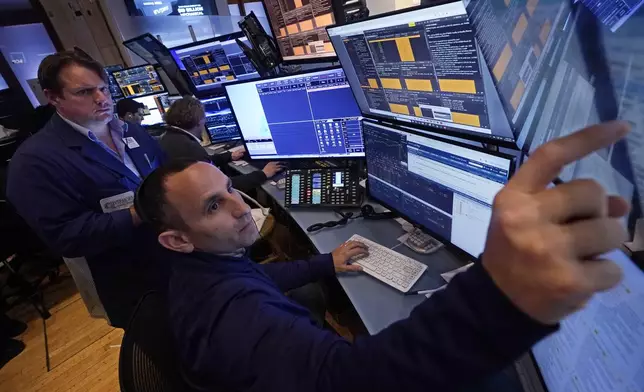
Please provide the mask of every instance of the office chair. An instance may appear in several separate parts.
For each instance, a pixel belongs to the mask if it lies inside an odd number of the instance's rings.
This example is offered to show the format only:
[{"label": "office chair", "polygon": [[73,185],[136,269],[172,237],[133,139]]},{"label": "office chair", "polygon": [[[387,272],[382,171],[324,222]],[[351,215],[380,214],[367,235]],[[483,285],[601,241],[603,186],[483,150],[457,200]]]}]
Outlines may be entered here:
[{"label": "office chair", "polygon": [[157,392],[194,391],[195,389],[187,384],[182,376],[174,347],[172,342],[174,341],[167,318],[167,307],[164,296],[154,291],[147,293],[141,298],[125,331],[120,351],[119,364],[119,379],[122,392]]}]

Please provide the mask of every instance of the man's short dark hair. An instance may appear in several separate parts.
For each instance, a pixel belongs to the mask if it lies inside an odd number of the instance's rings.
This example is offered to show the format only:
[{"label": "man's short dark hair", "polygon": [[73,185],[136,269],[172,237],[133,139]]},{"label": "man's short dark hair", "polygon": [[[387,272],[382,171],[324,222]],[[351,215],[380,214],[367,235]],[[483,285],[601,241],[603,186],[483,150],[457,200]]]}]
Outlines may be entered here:
[{"label": "man's short dark hair", "polygon": [[201,161],[190,159],[178,159],[171,161],[156,169],[148,175],[140,185],[136,193],[134,203],[135,210],[143,222],[149,224],[159,233],[169,229],[176,229],[184,227],[184,223],[176,209],[167,201],[167,190],[165,186],[166,181],[170,176],[181,172]]},{"label": "man's short dark hair", "polygon": [[165,120],[167,124],[187,130],[195,128],[205,116],[205,110],[203,104],[197,99],[191,96],[187,96],[174,102],[173,102],[165,116]]},{"label": "man's short dark hair", "polygon": [[56,53],[45,57],[40,64],[38,71],[38,78],[40,85],[43,90],[50,90],[56,94],[60,94],[63,87],[60,78],[60,74],[67,66],[76,65],[84,67],[94,72],[107,83],[107,76],[101,64],[82,52],[70,50]]},{"label": "man's short dark hair", "polygon": [[139,109],[144,109],[145,105],[130,98],[124,98],[117,102],[116,107],[116,111],[119,117],[123,118],[129,113],[133,114],[137,113]]}]

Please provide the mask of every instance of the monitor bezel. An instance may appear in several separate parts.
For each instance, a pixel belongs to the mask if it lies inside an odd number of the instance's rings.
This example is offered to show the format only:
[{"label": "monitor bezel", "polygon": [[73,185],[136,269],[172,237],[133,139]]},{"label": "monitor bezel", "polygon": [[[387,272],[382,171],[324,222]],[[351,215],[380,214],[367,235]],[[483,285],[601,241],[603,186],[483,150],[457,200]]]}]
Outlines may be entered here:
[{"label": "monitor bezel", "polygon": [[[271,31],[271,35],[274,40],[279,52],[282,59],[282,63],[286,65],[293,64],[291,65],[302,64],[324,63],[328,62],[331,63],[338,62],[338,58],[337,53],[333,56],[313,58],[301,59],[286,59],[281,51],[279,44],[277,40],[275,30],[269,14],[264,0],[261,3],[264,10],[265,16],[268,22]],[[344,16],[340,19],[338,18],[339,14],[332,2],[331,3],[331,10],[334,17],[335,22],[333,25],[325,26],[325,30],[329,27],[338,25],[338,20],[344,19]],[[335,46],[334,51],[335,53]],[[328,35],[328,29],[327,32]]]},{"label": "monitor bezel", "polygon": [[291,160],[295,159],[306,160],[335,159],[343,159],[352,160],[365,159],[367,153],[363,151],[363,156],[356,156],[332,155],[312,157],[273,157],[275,158],[252,157],[249,150],[241,127],[238,121],[237,115],[230,99],[227,87],[244,83],[255,83],[267,81],[280,78],[291,77],[296,77],[302,75],[318,72],[333,71],[342,70],[344,73],[344,69],[340,66],[333,66],[331,67],[327,67],[303,71],[287,75],[272,76],[268,77],[250,80],[236,81],[228,83],[224,86],[225,95],[231,106],[231,110],[239,129],[244,146],[251,160]]},{"label": "monitor bezel", "polygon": [[[508,181],[512,178],[516,169],[516,157],[509,154],[489,150],[484,148],[463,143],[460,142],[431,135],[420,133],[415,130],[401,127],[397,124],[393,124],[379,121],[375,121],[365,118],[363,121],[363,139],[365,147],[365,167],[368,175],[368,169],[366,157],[368,153],[368,149],[365,137],[364,126],[364,122],[371,123],[378,126],[382,126],[392,128],[398,131],[405,132],[417,136],[423,137],[434,140],[475,151],[485,153],[497,157],[509,160],[510,164],[508,175]],[[456,245],[446,238],[420,224],[394,207],[386,203],[377,197],[371,192],[369,184],[369,178],[367,175],[366,188],[366,193],[369,198],[374,200],[386,208],[394,212],[401,217],[415,226],[421,227],[423,231],[428,233],[439,241],[451,251],[472,261],[477,260],[481,255],[474,256],[470,254]]]},{"label": "monitor bezel", "polygon": [[[243,140],[243,136],[240,129],[239,125],[232,109],[232,104],[231,106],[231,113],[233,113],[233,117],[238,128],[239,136],[234,138],[225,139],[216,141],[213,141],[209,131],[207,125],[204,124],[204,129],[208,138],[210,145],[213,145],[227,143],[231,141],[236,141]],[[203,101],[211,99],[224,98],[230,103],[228,96],[222,93],[218,94],[214,94],[206,97],[197,98],[203,106],[204,105]]]},{"label": "monitor bezel", "polygon": [[[224,82],[218,85],[214,86],[210,89],[201,91],[194,85],[187,72],[181,68],[183,64],[179,64],[180,60],[174,54],[176,50],[180,50],[211,43],[233,40],[239,38],[246,38],[243,32],[239,31],[230,33],[203,40],[180,45],[174,47],[168,48],[169,53],[192,94],[197,98],[207,97],[215,94],[222,93],[224,86],[230,83],[237,82],[238,80],[231,82]],[[259,71],[255,71],[259,74]]]},{"label": "monitor bezel", "polygon": [[[402,126],[423,129],[432,132],[493,145],[513,149],[517,149],[516,139],[513,135],[513,141],[497,139],[491,136],[463,133],[459,131],[449,130],[439,128],[428,125],[403,121],[393,117],[362,112],[361,108],[362,117],[375,120],[388,121]],[[420,6],[407,8],[371,16],[367,18],[343,24],[332,25],[326,27],[327,33],[330,37],[329,29],[357,24],[410,12],[417,11],[447,4],[454,3],[462,3],[462,0],[436,0],[434,3]],[[507,114],[503,110],[503,116],[511,127],[512,126],[507,117]],[[487,67],[490,72],[488,64],[486,62],[482,65]],[[355,98],[355,93],[353,87],[351,89]],[[495,90],[498,94],[495,81]],[[338,57],[338,61],[342,65]]]},{"label": "monitor bezel", "polygon": [[[129,44],[140,40],[144,38],[144,37],[151,38],[155,41],[157,41],[161,46],[167,50],[169,49],[160,41],[154,36],[150,33],[145,33],[130,39],[123,41],[122,44],[130,51],[135,54],[140,58],[145,61],[147,61],[146,59],[134,50],[128,46]],[[158,61],[157,61],[153,64],[152,64],[148,62],[148,64],[153,65],[160,65]],[[167,55],[170,55],[169,51],[168,51]]]},{"label": "monitor bezel", "polygon": [[122,86],[118,83],[118,79],[114,75],[115,72],[120,72],[129,70],[137,68],[148,67],[153,67],[158,76],[158,80],[165,90],[161,92],[155,92],[144,94],[145,95],[128,96],[123,93],[123,99],[131,98],[129,99],[140,98],[154,95],[165,94],[169,94],[168,89],[158,72],[158,71],[154,65],[146,64],[144,65],[134,66],[132,67],[124,68],[118,71],[109,72],[115,79],[119,88],[123,91]]}]

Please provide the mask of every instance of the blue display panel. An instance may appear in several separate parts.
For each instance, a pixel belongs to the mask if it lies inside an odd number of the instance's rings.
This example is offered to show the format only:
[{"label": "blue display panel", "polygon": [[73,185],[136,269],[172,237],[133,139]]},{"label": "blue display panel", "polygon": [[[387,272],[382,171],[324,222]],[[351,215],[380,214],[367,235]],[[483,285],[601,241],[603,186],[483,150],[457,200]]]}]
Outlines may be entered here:
[{"label": "blue display panel", "polygon": [[205,99],[200,100],[204,106],[206,117],[206,127],[211,143],[219,143],[233,140],[237,140],[241,138],[238,126],[231,111],[229,102],[224,96]]},{"label": "blue display panel", "polygon": [[332,157],[364,157],[360,112],[342,70],[332,69],[264,80],[227,85],[226,90],[250,156],[256,159],[278,159]]}]

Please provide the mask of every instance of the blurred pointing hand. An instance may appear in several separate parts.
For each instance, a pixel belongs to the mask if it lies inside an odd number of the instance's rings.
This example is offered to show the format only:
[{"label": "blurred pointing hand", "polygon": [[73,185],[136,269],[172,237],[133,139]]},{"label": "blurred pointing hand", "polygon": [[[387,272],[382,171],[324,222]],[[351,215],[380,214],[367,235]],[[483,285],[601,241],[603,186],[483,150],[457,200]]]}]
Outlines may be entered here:
[{"label": "blurred pointing hand", "polygon": [[611,122],[590,127],[564,138],[555,140],[540,147],[496,196],[486,246],[482,259],[483,265],[497,285],[517,307],[534,319],[545,324],[555,324],[568,315],[582,308],[594,293],[612,288],[621,281],[621,269],[611,261],[594,258],[621,245],[626,239],[626,233],[618,219],[629,212],[629,204],[623,198],[607,195],[602,187],[593,180],[577,180],[548,189],[548,185],[556,178],[565,165],[578,160],[592,152],[612,145],[628,133],[629,125],[621,122]]}]

